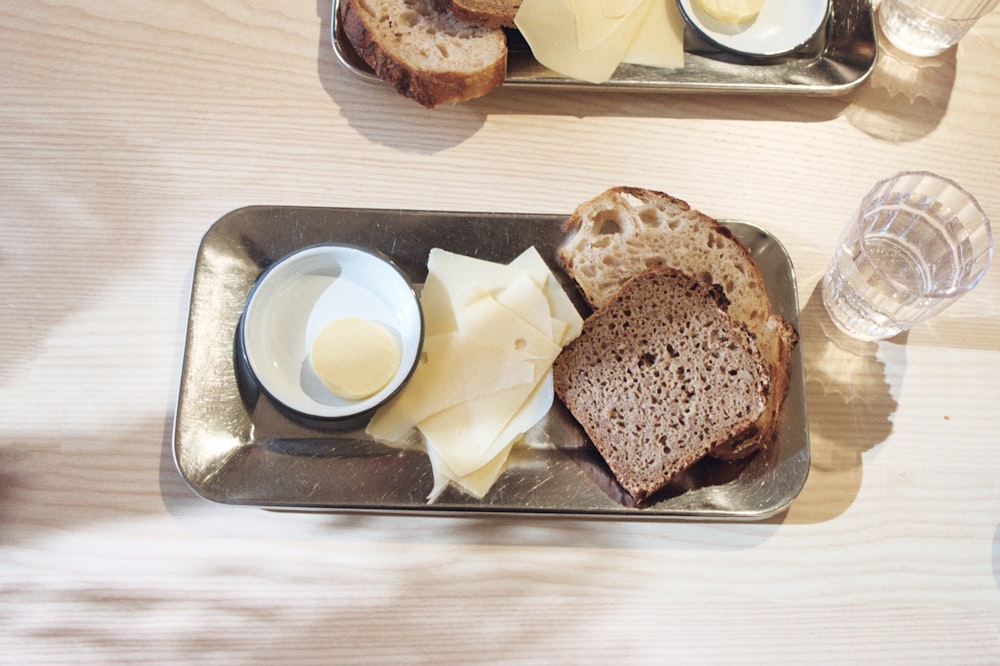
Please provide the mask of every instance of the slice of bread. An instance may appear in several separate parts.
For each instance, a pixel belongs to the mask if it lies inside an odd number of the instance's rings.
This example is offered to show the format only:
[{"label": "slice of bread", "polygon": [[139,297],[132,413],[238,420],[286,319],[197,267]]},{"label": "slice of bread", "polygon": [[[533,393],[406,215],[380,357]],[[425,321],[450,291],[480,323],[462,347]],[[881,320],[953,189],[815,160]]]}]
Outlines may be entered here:
[{"label": "slice of bread", "polygon": [[555,392],[584,429],[619,482],[638,503],[643,502],[716,447],[746,434],[764,410],[769,380],[757,347],[745,326],[729,317],[721,289],[675,270],[661,267],[648,270],[631,279],[585,322],[582,334],[565,348],[552,366]]},{"label": "slice of bread", "polygon": [[580,205],[563,227],[571,234],[558,253],[558,260],[568,275],[575,280],[589,303],[596,308],[603,306],[626,280],[653,266],[668,266],[693,276],[706,283],[720,285],[730,303],[729,315],[746,325],[754,337],[770,376],[771,385],[767,407],[755,426],[742,441],[731,441],[715,450],[711,455],[724,459],[739,459],[765,446],[775,438],[788,385],[790,353],[799,338],[793,326],[772,311],[763,279],[749,251],[727,228],[680,200],[663,193],[641,188],[616,187]]},{"label": "slice of bread", "polygon": [[514,19],[522,0],[443,0],[443,4],[450,12],[463,21],[488,27],[500,27],[515,28]]},{"label": "slice of bread", "polygon": [[506,38],[502,30],[465,23],[446,11],[439,8],[435,0],[339,0],[338,16],[345,36],[361,58],[372,68],[376,75],[402,94],[431,109],[446,102],[459,102],[485,95],[502,83],[506,74],[507,53]]}]

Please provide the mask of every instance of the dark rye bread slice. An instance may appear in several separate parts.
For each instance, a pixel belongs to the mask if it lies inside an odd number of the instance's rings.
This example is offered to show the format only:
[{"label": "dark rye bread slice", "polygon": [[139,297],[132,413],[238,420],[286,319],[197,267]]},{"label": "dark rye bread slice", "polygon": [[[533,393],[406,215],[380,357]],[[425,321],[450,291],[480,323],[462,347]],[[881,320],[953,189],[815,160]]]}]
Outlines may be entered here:
[{"label": "dark rye bread slice", "polygon": [[720,288],[702,282],[674,269],[655,267],[630,280],[585,322],[582,334],[564,349],[553,365],[555,392],[586,432],[620,484],[640,504],[719,445],[744,436],[764,410],[769,380],[756,345],[745,326],[733,320],[726,312],[727,302]]},{"label": "dark rye bread slice", "polygon": [[708,283],[720,285],[730,303],[729,315],[746,325],[755,338],[770,376],[771,386],[767,407],[755,426],[742,441],[730,441],[712,452],[713,457],[730,460],[743,458],[775,440],[789,381],[791,351],[798,342],[798,334],[790,323],[773,312],[763,279],[748,249],[724,226],[678,199],[654,190],[630,187],[615,187],[580,205],[563,226],[570,234],[558,253],[558,260],[566,272],[577,284],[590,304],[598,309],[630,278],[653,266],[670,266]]},{"label": "dark rye bread slice", "polygon": [[405,96],[428,108],[432,108],[448,102],[460,102],[485,95],[501,84],[506,76],[507,54],[506,38],[501,28],[489,28],[464,22],[440,7],[436,0],[341,0],[338,4],[338,18],[344,34],[359,56],[370,66],[377,76]]}]

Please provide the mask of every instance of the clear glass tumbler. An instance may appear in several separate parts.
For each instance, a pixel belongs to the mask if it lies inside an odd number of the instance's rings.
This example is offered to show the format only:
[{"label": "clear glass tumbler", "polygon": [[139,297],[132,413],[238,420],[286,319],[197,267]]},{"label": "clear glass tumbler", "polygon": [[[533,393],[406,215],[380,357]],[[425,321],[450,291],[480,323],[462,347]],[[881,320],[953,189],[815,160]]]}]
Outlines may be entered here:
[{"label": "clear glass tumbler", "polygon": [[939,312],[976,286],[987,272],[991,261],[993,241],[988,218],[974,198],[952,180],[926,172],[904,172],[877,183],[862,201],[854,217],[846,226],[822,286],[824,304],[835,325],[849,335],[866,341],[891,338]]},{"label": "clear glass tumbler", "polygon": [[908,53],[919,56],[932,56],[943,52],[959,41],[973,26],[976,22],[1000,4],[1000,0],[883,0],[878,10],[879,22],[884,33],[895,46]]}]

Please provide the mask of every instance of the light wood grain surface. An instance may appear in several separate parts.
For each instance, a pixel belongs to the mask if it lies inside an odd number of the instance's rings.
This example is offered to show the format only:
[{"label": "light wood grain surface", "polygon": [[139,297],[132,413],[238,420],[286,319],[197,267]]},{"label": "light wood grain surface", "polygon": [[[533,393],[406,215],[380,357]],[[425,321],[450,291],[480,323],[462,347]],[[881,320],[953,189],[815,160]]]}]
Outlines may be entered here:
[{"label": "light wood grain surface", "polygon": [[[1000,272],[994,269],[975,292],[937,318],[890,342],[843,345],[832,331],[815,290],[842,224],[874,181],[902,169],[931,169],[965,184],[991,216],[1000,218],[1000,13],[983,19],[957,48],[920,64],[883,55],[866,85],[840,97],[632,94],[500,90],[481,100],[429,112],[342,69],[330,49],[328,0],[33,1],[0,1],[0,586],[0,663],[469,663],[473,662],[574,663],[1000,663]],[[564,214],[607,187],[621,183],[663,189],[714,216],[756,220],[786,244],[798,272],[813,463],[805,489],[788,511],[763,523],[650,522],[276,513],[209,503],[190,491],[174,466],[170,448],[194,258],[201,236],[221,215],[249,203]]]}]

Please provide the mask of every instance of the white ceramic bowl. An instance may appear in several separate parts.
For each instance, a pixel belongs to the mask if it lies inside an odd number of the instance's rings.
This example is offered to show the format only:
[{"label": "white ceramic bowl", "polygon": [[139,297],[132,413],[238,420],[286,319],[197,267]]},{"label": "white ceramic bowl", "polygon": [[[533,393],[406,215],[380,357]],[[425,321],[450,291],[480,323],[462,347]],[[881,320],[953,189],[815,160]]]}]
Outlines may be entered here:
[{"label": "white ceramic bowl", "polygon": [[830,11],[830,0],[767,0],[755,20],[740,24],[728,24],[714,19],[702,9],[697,0],[676,0],[682,15],[688,24],[707,41],[727,51],[751,57],[774,57],[791,53],[808,43],[825,24]]},{"label": "white ceramic bowl", "polygon": [[[423,318],[418,298],[409,280],[390,260],[375,252],[348,244],[322,244],[301,249],[272,264],[258,279],[250,294],[242,317],[240,338],[243,360],[261,390],[273,400],[294,413],[314,420],[335,421],[359,418],[375,410],[396,394],[410,377],[419,359],[423,341]],[[362,400],[349,400],[338,397],[329,391],[312,369],[309,353],[312,342],[321,329],[333,319],[357,315],[381,323],[392,333],[401,349],[401,363],[394,377],[376,394]]]}]

